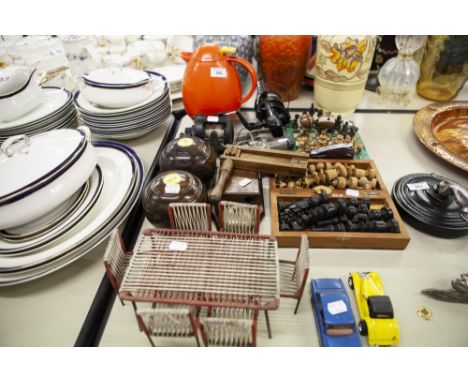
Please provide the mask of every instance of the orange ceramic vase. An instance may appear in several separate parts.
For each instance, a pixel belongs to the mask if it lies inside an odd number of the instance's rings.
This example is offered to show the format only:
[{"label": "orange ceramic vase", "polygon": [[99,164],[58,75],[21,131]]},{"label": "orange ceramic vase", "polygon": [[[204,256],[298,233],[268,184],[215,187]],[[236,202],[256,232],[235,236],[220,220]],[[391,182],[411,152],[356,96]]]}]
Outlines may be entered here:
[{"label": "orange ceramic vase", "polygon": [[[183,101],[186,112],[192,117],[198,115],[202,115],[215,116],[221,113],[229,114],[234,112],[240,108],[242,103],[246,102],[253,94],[255,90],[257,82],[255,70],[249,62],[243,59],[229,53],[229,49],[223,48],[216,44],[205,44],[198,47],[194,53],[182,52],[181,56],[188,63],[184,74],[182,90]],[[238,63],[246,68],[251,77],[251,87],[245,96],[242,96],[242,89],[238,73],[233,63]]]},{"label": "orange ceramic vase", "polygon": [[283,101],[288,101],[296,99],[305,76],[306,66],[311,53],[312,41],[312,36],[298,35],[283,36],[279,35],[269,35],[267,36],[260,36],[259,43],[259,52],[260,66],[263,76],[265,86],[267,90],[277,92],[281,97]]}]

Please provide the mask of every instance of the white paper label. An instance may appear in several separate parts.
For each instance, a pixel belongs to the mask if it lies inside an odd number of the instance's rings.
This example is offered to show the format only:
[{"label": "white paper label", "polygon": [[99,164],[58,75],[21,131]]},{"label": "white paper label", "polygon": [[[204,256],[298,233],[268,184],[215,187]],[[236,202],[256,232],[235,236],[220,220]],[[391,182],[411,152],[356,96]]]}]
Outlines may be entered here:
[{"label": "white paper label", "polygon": [[241,187],[245,187],[247,185],[251,183],[251,179],[247,178],[245,178],[241,179],[238,183]]},{"label": "white paper label", "polygon": [[354,197],[359,197],[359,192],[358,190],[350,189],[346,189],[345,194],[346,192],[346,195]]},{"label": "white paper label", "polygon": [[217,116],[208,116],[207,119],[208,122],[219,122],[219,117]]},{"label": "white paper label", "polygon": [[211,77],[220,78],[226,78],[227,76],[227,72],[226,68],[210,68],[211,72]]},{"label": "white paper label", "polygon": [[165,187],[165,193],[170,194],[178,194],[180,191],[180,185],[178,184],[167,184]]},{"label": "white paper label", "polygon": [[176,251],[184,251],[186,250],[188,245],[187,242],[177,241],[172,241],[169,246],[169,250]]},{"label": "white paper label", "polygon": [[330,314],[334,315],[342,313],[347,312],[347,307],[343,300],[338,300],[327,304],[327,308],[330,313]]},{"label": "white paper label", "polygon": [[430,189],[430,186],[426,183],[428,182],[421,182],[419,183],[415,183],[409,184],[407,185],[411,192],[412,191],[417,191]]}]

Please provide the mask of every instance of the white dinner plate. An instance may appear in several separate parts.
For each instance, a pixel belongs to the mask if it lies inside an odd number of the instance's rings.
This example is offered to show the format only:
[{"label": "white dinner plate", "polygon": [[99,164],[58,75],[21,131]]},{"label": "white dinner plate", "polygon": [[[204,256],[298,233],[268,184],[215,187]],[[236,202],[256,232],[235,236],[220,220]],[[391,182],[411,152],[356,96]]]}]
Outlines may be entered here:
[{"label": "white dinner plate", "polygon": [[126,146],[112,142],[99,142],[98,145],[103,145],[117,149],[127,154],[129,158],[136,166],[136,181],[134,187],[131,191],[130,196],[126,201],[110,220],[107,224],[103,225],[100,230],[96,231],[94,236],[90,239],[81,243],[69,251],[50,261],[33,268],[22,270],[15,272],[0,274],[0,286],[5,286],[18,284],[28,282],[43,277],[64,267],[79,259],[106,239],[113,229],[119,226],[126,218],[131,210],[139,199],[143,184],[143,169],[141,161],[135,152]]},{"label": "white dinner plate", "polygon": [[6,256],[25,255],[40,247],[53,242],[66,232],[72,228],[82,220],[93,207],[98,199],[103,187],[103,179],[102,172],[98,164],[89,179],[89,191],[84,199],[77,209],[63,219],[61,222],[51,229],[40,235],[29,240],[15,241],[6,240],[0,237],[0,256]]},{"label": "white dinner plate", "polygon": [[40,124],[28,126],[23,126],[12,129],[4,130],[0,130],[0,136],[10,136],[22,134],[33,134],[37,133],[37,131],[46,129],[47,130],[51,130],[59,126],[66,125],[73,117],[77,118],[78,114],[75,108],[71,107],[70,109],[65,110],[57,117],[51,118]]},{"label": "white dinner plate", "polygon": [[6,257],[0,257],[0,273],[14,272],[37,266],[55,259],[89,241],[93,241],[93,238],[100,229],[107,224],[124,201],[131,196],[137,174],[139,170],[126,150],[118,149],[118,145],[111,142],[104,142],[97,146],[98,164],[102,170],[104,183],[101,193],[94,207],[77,225],[67,232],[57,241],[41,248],[26,256]]},{"label": "white dinner plate", "polygon": [[172,124],[174,116],[171,113],[168,118],[164,121],[162,123],[148,126],[147,128],[120,132],[112,131],[114,132],[108,132],[102,133],[99,131],[92,131],[93,137],[96,139],[106,139],[125,140],[129,140],[133,139],[138,138],[145,135],[154,130],[161,128],[166,128]]},{"label": "white dinner plate", "polygon": [[132,120],[131,121],[114,123],[102,124],[82,118],[83,124],[87,126],[92,130],[93,128],[110,131],[111,130],[134,129],[151,124],[156,124],[161,122],[166,119],[171,112],[170,105],[166,105],[165,107],[155,113],[145,117]]},{"label": "white dinner plate", "polygon": [[24,125],[30,124],[39,120],[45,118],[58,111],[70,101],[71,93],[67,90],[62,88],[48,87],[44,87],[43,90],[44,94],[43,99],[38,107],[28,114],[17,119],[16,120],[4,123],[0,123],[0,131],[10,129],[21,127]]},{"label": "white dinner plate", "polygon": [[162,74],[167,80],[169,84],[178,83],[182,83],[182,82],[186,67],[186,64],[181,64],[179,65],[169,65],[156,68],[150,71],[152,72],[156,72]]},{"label": "white dinner plate", "polygon": [[91,118],[82,114],[80,116],[81,120],[86,124],[97,126],[104,128],[109,127],[109,128],[121,126],[127,126],[140,123],[144,121],[152,120],[165,113],[169,110],[171,105],[169,99],[166,99],[165,102],[159,105],[155,108],[150,111],[132,116],[118,119],[112,118],[114,119],[109,118],[103,119]]}]

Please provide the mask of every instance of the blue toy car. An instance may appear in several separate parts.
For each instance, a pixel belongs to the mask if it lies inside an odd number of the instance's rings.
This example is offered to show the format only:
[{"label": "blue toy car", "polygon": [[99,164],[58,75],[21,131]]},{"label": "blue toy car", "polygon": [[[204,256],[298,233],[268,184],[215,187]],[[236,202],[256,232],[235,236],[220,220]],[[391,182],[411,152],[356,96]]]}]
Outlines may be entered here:
[{"label": "blue toy car", "polygon": [[341,279],[330,279],[316,279],[311,281],[311,299],[316,321],[321,346],[328,347],[360,347],[361,343],[360,336],[356,328],[356,324],[345,287]]}]

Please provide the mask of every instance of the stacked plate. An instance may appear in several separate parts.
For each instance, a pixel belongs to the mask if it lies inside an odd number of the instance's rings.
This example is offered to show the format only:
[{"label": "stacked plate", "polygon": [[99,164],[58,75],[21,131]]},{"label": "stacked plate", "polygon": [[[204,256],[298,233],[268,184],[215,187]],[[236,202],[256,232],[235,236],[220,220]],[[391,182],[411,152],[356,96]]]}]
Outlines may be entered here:
[{"label": "stacked plate", "polygon": [[[131,148],[115,142],[99,142],[84,144],[81,130],[61,130],[34,136],[27,142],[14,141],[0,153],[0,173],[5,175],[21,166],[30,165],[32,169],[24,168],[28,176],[22,176],[6,187],[0,187],[0,208],[15,208],[15,203],[31,203],[31,209],[20,209],[18,214],[23,221],[21,225],[8,219],[0,220],[2,227],[0,231],[0,286],[4,286],[24,283],[47,275],[77,260],[107,238],[112,230],[122,224],[139,198],[143,183],[143,168],[141,160]],[[46,192],[48,187],[65,192],[59,186],[67,186],[77,177],[84,179],[65,201],[51,211],[39,213],[33,198],[40,192]],[[42,196],[43,204],[50,206],[53,198]],[[51,150],[52,140],[60,139],[57,150]],[[29,163],[34,159],[38,166],[33,166]],[[43,162],[37,158],[48,156]],[[15,155],[22,151],[26,154],[21,156]],[[28,191],[23,187],[28,181]],[[28,155],[35,156],[28,162]],[[41,171],[48,171],[41,177]],[[24,224],[24,218],[31,220]],[[45,149],[41,154],[41,145]],[[63,135],[46,135],[63,133]],[[33,220],[31,213],[36,214]],[[84,165],[86,171],[81,171]],[[19,207],[29,207],[23,204]],[[26,146],[30,147],[24,152]]]},{"label": "stacked plate", "polygon": [[76,128],[79,123],[77,113],[73,101],[72,93],[65,89],[54,87],[43,87],[43,96],[40,104],[29,113],[15,120],[7,122],[0,122],[0,142],[2,142],[11,136],[22,134],[30,135],[61,128]]},{"label": "stacked plate", "polygon": [[185,109],[182,100],[182,85],[183,77],[185,72],[186,64],[180,64],[178,65],[171,65],[160,67],[154,70],[163,75],[167,80],[169,84],[171,96],[172,106],[173,111],[181,110]]},{"label": "stacked plate", "polygon": [[177,100],[182,98],[182,84],[184,73],[187,65],[183,64],[181,65],[171,65],[160,67],[154,70],[164,76],[167,80],[170,88],[171,94],[171,100]]},{"label": "stacked plate", "polygon": [[166,78],[157,72],[147,72],[133,73],[130,69],[118,68],[108,68],[91,72],[83,76],[85,87],[75,94],[74,101],[79,113],[82,124],[88,126],[96,138],[124,140],[140,137],[162,126],[167,127],[171,122],[171,103],[169,87]]}]

